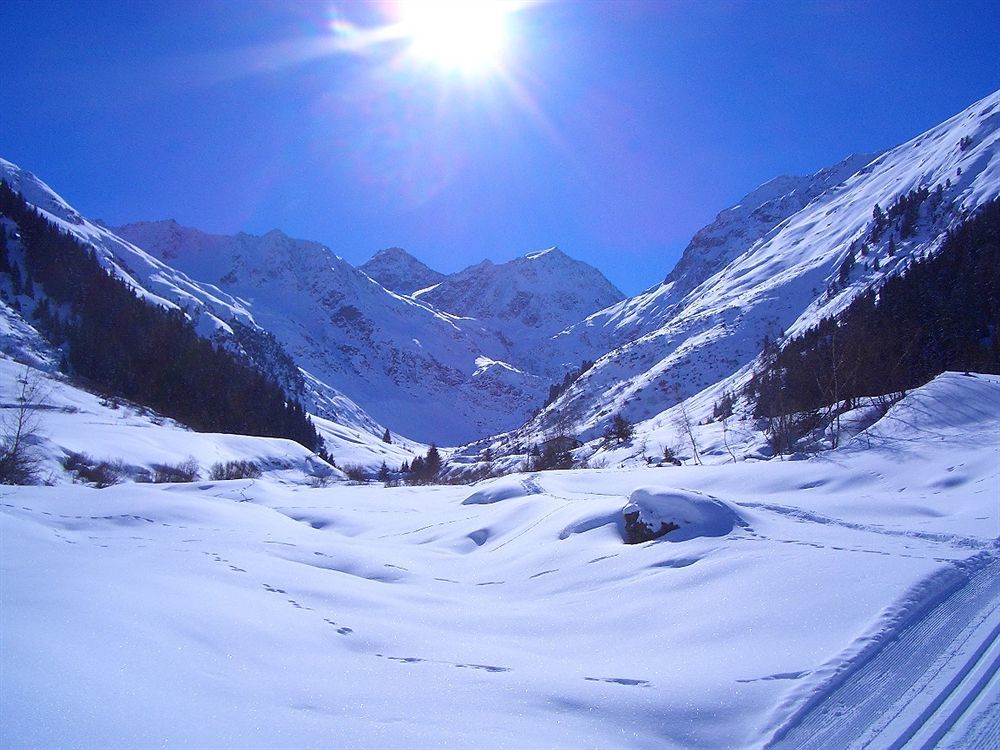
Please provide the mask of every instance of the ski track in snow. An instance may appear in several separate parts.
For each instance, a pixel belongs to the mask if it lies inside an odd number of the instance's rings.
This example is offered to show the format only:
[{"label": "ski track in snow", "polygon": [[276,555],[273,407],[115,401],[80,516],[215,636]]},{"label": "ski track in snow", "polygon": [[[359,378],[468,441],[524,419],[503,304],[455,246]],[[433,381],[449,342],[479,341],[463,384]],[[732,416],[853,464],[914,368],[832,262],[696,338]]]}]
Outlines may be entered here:
[{"label": "ski track in snow", "polygon": [[[884,748],[888,750],[923,750],[935,747],[957,725],[965,724],[955,747],[996,747],[1000,734],[1000,715],[997,698],[1000,661],[1000,560],[989,558],[989,562],[973,573],[963,585],[947,595],[931,609],[906,624],[834,688],[775,734],[777,739],[766,746],[772,750],[808,750],[812,748]],[[988,702],[970,717],[964,716],[982,697]]]},{"label": "ski track in snow", "polygon": [[804,522],[838,526],[848,529],[899,537],[904,537],[934,542],[967,549],[980,549],[989,544],[988,540],[979,539],[971,537],[906,530],[894,530],[877,525],[851,522],[826,516],[815,512],[779,505],[751,502],[737,502],[736,504],[743,507],[759,509],[776,513]]}]

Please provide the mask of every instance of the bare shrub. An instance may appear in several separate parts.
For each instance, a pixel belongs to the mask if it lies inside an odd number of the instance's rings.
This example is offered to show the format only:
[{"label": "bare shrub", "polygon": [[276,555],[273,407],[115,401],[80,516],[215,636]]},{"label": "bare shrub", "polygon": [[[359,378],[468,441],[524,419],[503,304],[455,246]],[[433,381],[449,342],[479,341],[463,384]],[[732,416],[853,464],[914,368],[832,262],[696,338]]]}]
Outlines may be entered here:
[{"label": "bare shrub", "polygon": [[355,482],[365,482],[369,479],[368,474],[364,467],[360,465],[345,464],[341,468],[349,480]]},{"label": "bare shrub", "polygon": [[309,475],[307,481],[310,487],[315,488],[325,488],[331,486],[334,480],[334,476],[332,472],[329,473]]},{"label": "bare shrub", "polygon": [[214,480],[255,479],[262,477],[262,472],[259,466],[255,462],[247,460],[233,460],[222,463],[214,463],[210,470],[209,479]]},{"label": "bare shrub", "polygon": [[14,403],[2,405],[4,413],[0,419],[0,484],[17,485],[36,484],[39,480],[39,470],[42,459],[37,449],[40,429],[40,419],[38,411],[44,404],[46,393],[41,376],[26,366],[16,382]]},{"label": "bare shrub", "polygon": [[192,482],[198,479],[200,472],[200,466],[193,457],[190,457],[175,465],[165,464],[154,464],[151,480],[154,483],[175,483]]},{"label": "bare shrub", "polygon": [[98,488],[105,488],[122,482],[127,474],[126,467],[122,461],[97,461],[87,454],[70,452],[63,461],[64,468],[75,475],[75,480],[81,482],[94,485]]}]

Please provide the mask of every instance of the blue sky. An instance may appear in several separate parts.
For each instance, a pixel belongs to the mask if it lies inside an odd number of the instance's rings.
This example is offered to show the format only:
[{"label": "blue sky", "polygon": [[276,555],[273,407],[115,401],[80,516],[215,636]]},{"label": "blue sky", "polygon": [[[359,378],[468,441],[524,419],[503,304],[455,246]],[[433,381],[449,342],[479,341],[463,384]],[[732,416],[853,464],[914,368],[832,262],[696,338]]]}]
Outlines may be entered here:
[{"label": "blue sky", "polygon": [[778,174],[811,174],[853,152],[875,151],[906,140],[1000,87],[1000,5],[995,2],[628,2],[539,2],[511,15],[503,75],[465,77],[405,60],[399,43],[379,45],[363,54],[316,53],[329,46],[333,18],[365,29],[386,23],[392,14],[386,3],[177,1],[116,3],[5,0],[0,6],[4,56],[0,85],[0,155],[38,174],[85,214],[114,224],[167,217],[215,233],[283,231],[293,236],[321,241],[352,263],[360,263],[380,248],[400,245],[438,270],[451,272],[486,258],[501,261],[554,244],[599,268],[628,294],[656,283],[670,270],[693,233],[758,184]]}]

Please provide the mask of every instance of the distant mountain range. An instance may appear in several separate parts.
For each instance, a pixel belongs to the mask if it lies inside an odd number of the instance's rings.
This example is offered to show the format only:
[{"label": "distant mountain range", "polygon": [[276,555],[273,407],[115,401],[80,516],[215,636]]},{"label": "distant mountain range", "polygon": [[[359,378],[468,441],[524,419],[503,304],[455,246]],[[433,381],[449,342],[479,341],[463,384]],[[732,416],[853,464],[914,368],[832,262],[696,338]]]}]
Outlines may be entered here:
[{"label": "distant mountain range", "polygon": [[[620,414],[650,433],[661,428],[665,411],[686,400],[696,412],[744,382],[767,340],[782,340],[843,309],[853,298],[938,247],[949,228],[1000,193],[1000,161],[997,154],[1000,91],[906,143],[879,154],[854,155],[809,177],[777,177],[749,193],[694,236],[676,267],[660,283],[628,300],[597,270],[552,247],[499,265],[486,261],[449,276],[433,270],[400,248],[384,249],[356,269],[319,243],[291,238],[276,230],[263,235],[214,236],[170,221],[141,222],[111,229],[84,218],[42,181],[12,163],[0,160],[0,176],[52,221],[93,247],[100,261],[152,302],[184,310],[204,336],[244,354],[320,416],[369,436],[380,436],[385,429],[426,443],[486,445],[508,452],[562,433],[593,440]],[[0,307],[0,344],[6,352],[55,361],[23,312],[32,298],[7,298]],[[872,223],[877,212],[919,189],[933,191],[935,198],[922,204],[906,237],[889,232],[873,240]],[[543,409],[550,387],[585,361],[595,362]]]}]

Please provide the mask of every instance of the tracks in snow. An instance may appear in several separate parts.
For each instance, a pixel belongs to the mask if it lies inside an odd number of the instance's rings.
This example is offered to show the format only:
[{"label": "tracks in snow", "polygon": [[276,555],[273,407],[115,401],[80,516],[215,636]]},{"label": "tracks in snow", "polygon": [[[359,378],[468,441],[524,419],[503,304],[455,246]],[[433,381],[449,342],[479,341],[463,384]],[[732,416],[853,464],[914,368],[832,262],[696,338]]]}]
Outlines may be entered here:
[{"label": "tracks in snow", "polygon": [[906,625],[832,689],[778,732],[768,748],[775,750],[835,748],[839,750],[870,748],[889,750],[924,750],[950,744],[955,737],[959,739],[958,747],[995,747],[992,742],[1000,733],[1000,674],[1000,560],[993,559],[971,574],[966,583],[943,598],[934,607]]}]

